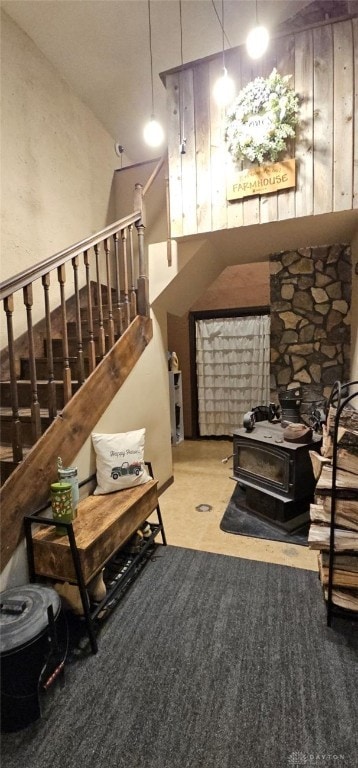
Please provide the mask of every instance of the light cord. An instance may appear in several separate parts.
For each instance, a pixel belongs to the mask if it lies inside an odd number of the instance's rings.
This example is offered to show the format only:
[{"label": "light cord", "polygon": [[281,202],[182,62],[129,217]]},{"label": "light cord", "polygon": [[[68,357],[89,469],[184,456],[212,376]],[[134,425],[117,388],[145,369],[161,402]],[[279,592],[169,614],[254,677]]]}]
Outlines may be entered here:
[{"label": "light cord", "polygon": [[[181,120],[180,135],[180,153],[185,155],[185,145],[186,141],[185,136],[185,131],[184,110],[182,88],[180,87],[182,78],[182,70],[179,76],[179,107]],[[181,65],[183,68],[183,35],[182,12],[182,0],[179,0],[180,29],[180,41],[181,61]]]},{"label": "light cord", "polygon": [[153,69],[152,46],[152,38],[151,21],[150,0],[148,0],[148,10],[149,32],[149,38],[150,56],[150,60],[151,82],[151,105],[152,103],[151,117],[154,118],[154,97],[153,74]]},{"label": "light cord", "polygon": [[224,31],[225,27],[224,20],[224,0],[222,0],[222,48],[223,68],[224,72],[225,70],[225,38]]},{"label": "light cord", "polygon": [[214,9],[216,15],[220,26],[222,30],[223,36],[225,36],[226,41],[229,48],[230,47],[231,49],[232,46],[226,32],[225,33],[224,24],[222,20],[221,20],[216,8],[214,0],[212,0],[212,5]]},{"label": "light cord", "polygon": [[181,66],[183,66],[183,36],[182,17],[182,4],[181,0],[179,0],[179,4],[180,24],[180,40],[181,60]]}]

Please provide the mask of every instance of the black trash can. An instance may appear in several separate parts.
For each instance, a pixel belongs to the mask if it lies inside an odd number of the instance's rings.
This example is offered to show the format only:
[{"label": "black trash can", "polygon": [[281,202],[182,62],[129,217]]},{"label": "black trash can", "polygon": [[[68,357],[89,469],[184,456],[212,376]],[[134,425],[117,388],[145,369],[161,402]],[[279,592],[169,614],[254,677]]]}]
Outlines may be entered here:
[{"label": "black trash can", "polygon": [[1,672],[1,732],[13,732],[26,727],[40,717],[40,694],[49,678],[58,670],[62,668],[67,648],[67,624],[61,605],[60,597],[54,589],[36,584],[30,584],[6,590],[0,594],[0,650]]}]

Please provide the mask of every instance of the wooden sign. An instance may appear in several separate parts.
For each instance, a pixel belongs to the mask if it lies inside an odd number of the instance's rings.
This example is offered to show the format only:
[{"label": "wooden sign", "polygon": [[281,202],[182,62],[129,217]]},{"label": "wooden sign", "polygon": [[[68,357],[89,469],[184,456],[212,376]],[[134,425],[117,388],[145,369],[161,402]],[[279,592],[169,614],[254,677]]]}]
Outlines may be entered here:
[{"label": "wooden sign", "polygon": [[231,201],[250,196],[257,195],[267,194],[295,186],[295,159],[284,160],[284,161],[257,166],[232,174],[228,180],[227,185],[227,200]]}]

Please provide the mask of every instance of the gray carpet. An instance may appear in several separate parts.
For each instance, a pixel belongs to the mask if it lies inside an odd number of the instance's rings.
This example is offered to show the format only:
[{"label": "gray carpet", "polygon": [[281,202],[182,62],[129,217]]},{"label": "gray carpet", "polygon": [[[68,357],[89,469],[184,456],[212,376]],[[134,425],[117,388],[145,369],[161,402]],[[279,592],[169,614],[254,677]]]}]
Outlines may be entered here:
[{"label": "gray carpet", "polygon": [[160,547],[101,630],[98,655],[86,657],[67,667],[65,687],[53,686],[45,701],[43,718],[19,733],[2,735],[2,757],[5,768],[134,768],[282,768],[305,764],[327,768],[355,768],[358,757],[357,637],[352,623],[341,620],[328,630],[317,574],[309,571],[172,547]]}]

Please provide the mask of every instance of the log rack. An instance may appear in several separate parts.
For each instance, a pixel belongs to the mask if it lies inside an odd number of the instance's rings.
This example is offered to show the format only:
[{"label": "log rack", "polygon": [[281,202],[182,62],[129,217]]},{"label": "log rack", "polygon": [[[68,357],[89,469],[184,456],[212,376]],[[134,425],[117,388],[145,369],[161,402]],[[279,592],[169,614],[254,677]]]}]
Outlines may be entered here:
[{"label": "log rack", "polygon": [[[358,380],[342,384],[339,380],[334,383],[327,405],[327,415],[332,404],[336,409],[333,436],[332,479],[330,532],[329,555],[328,586],[326,607],[327,611],[327,626],[331,626],[333,616],[337,616],[356,621],[358,618],[358,612],[344,608],[335,604],[333,592],[335,544],[335,534],[336,524],[335,520],[336,510],[336,501],[340,494],[340,490],[337,486],[337,460],[338,432],[341,414],[344,408],[353,400],[358,398]],[[358,557],[358,551],[347,551],[346,554],[354,555]]]}]

